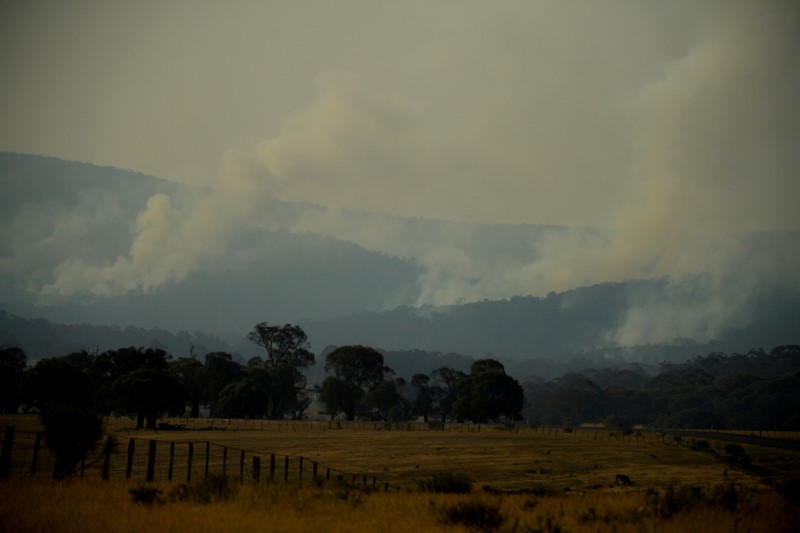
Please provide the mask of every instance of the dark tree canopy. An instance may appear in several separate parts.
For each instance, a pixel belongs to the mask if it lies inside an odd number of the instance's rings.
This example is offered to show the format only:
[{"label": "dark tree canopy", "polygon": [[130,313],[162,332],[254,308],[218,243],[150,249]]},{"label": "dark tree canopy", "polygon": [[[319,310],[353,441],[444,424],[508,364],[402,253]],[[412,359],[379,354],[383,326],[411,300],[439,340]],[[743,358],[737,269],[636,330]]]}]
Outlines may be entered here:
[{"label": "dark tree canopy", "polygon": [[45,429],[45,444],[55,455],[53,477],[62,479],[70,476],[74,473],[78,464],[94,447],[102,435],[103,430],[101,418],[89,410],[79,409],[72,407],[52,407],[41,414],[42,423]]},{"label": "dark tree canopy", "polygon": [[466,377],[466,374],[458,370],[448,367],[440,367],[432,373],[433,380],[437,382],[440,389],[439,395],[438,410],[442,423],[446,422],[449,417],[453,416],[453,409],[458,396],[458,383]]},{"label": "dark tree canopy", "polygon": [[361,402],[367,392],[382,383],[385,377],[390,374],[391,370],[384,366],[384,360],[382,354],[373,348],[357,345],[339,347],[328,355],[326,359],[325,370],[329,372],[333,371],[335,375],[327,377],[323,383],[320,398],[326,406],[328,413],[334,416],[340,412],[344,412],[348,420],[353,420]]},{"label": "dark tree canopy", "polygon": [[77,367],[64,358],[41,359],[35,366],[27,370],[23,376],[22,395],[24,402],[40,411],[45,412],[54,408],[63,408],[67,407],[82,410],[92,410],[94,402],[94,385],[88,374]]},{"label": "dark tree canopy", "polygon": [[21,349],[16,347],[0,348],[0,412],[7,413],[12,413],[16,412],[20,403],[20,390],[22,382],[22,377],[26,366],[27,358],[25,352]]},{"label": "dark tree canopy", "polygon": [[505,373],[503,365],[496,361],[488,359],[477,361],[473,364],[469,375],[458,382],[458,389],[457,398],[453,408],[455,415],[460,418],[467,418],[479,423],[489,420],[496,420],[503,416],[511,418],[519,418],[524,402],[524,395],[522,387],[515,379]]},{"label": "dark tree canopy", "polygon": [[270,397],[270,379],[267,373],[263,371],[255,373],[250,373],[244,378],[228,385],[220,391],[218,405],[220,414],[225,417],[238,418],[257,418],[269,415]]},{"label": "dark tree canopy", "polygon": [[383,355],[373,348],[359,345],[351,345],[337,348],[326,357],[325,372],[333,371],[335,376],[347,384],[365,389],[369,389],[383,380],[389,370],[385,367]]},{"label": "dark tree canopy", "polygon": [[137,428],[142,428],[146,421],[146,428],[155,429],[157,417],[163,412],[182,413],[185,407],[186,394],[176,377],[167,372],[149,368],[143,368],[131,372],[116,380],[112,387],[120,411],[136,413],[137,421]]},{"label": "dark tree canopy", "polygon": [[415,391],[415,395],[412,404],[412,413],[418,416],[422,416],[425,423],[427,423],[435,402],[439,399],[443,389],[431,385],[431,377],[420,372],[412,377],[411,384]]},{"label": "dark tree canopy", "polygon": [[265,349],[267,353],[266,366],[275,367],[282,365],[287,365],[300,368],[304,368],[314,364],[315,358],[310,349],[306,334],[299,326],[287,324],[283,326],[271,326],[266,321],[255,325],[253,330],[246,336],[249,340]]},{"label": "dark tree canopy", "polygon": [[217,416],[217,406],[220,392],[228,385],[242,378],[244,374],[244,370],[240,364],[233,360],[232,355],[224,352],[212,352],[205,355],[205,363],[202,368],[198,369],[196,378],[199,386],[202,392],[201,396],[211,409],[212,416]]},{"label": "dark tree canopy", "polygon": [[200,404],[203,399],[203,388],[201,380],[203,365],[200,361],[192,357],[193,358],[181,358],[171,362],[169,367],[170,371],[177,379],[187,394],[187,398],[190,404],[190,417],[199,417],[199,412]]}]

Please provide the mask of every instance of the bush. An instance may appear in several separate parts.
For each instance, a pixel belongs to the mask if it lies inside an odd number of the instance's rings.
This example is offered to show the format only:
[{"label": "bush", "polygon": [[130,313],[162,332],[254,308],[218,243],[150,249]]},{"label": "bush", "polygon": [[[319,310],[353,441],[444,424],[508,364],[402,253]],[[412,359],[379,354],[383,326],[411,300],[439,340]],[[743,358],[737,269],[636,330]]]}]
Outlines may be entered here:
[{"label": "bush", "polygon": [[88,454],[94,447],[102,435],[102,419],[95,414],[72,408],[52,408],[41,414],[41,420],[45,430],[45,445],[55,454],[54,477],[58,479],[66,478],[74,474],[77,466]]},{"label": "bush", "polygon": [[169,494],[169,498],[171,502],[191,500],[197,503],[210,503],[228,500],[232,499],[237,493],[237,485],[229,482],[228,477],[216,476],[212,476],[202,481],[189,484],[178,484]]},{"label": "bush", "polygon": [[134,503],[140,503],[148,505],[155,503],[163,504],[163,501],[160,497],[162,491],[153,485],[147,484],[141,484],[137,487],[128,488],[128,491],[131,495]]},{"label": "bush", "polygon": [[654,514],[667,518],[682,510],[703,505],[714,507],[720,507],[733,511],[743,499],[743,494],[734,484],[729,484],[715,486],[709,491],[705,491],[700,487],[692,486],[675,488],[669,484],[663,493],[654,489],[647,490],[646,499]]},{"label": "bush", "polygon": [[499,505],[495,503],[491,503],[481,499],[475,499],[460,502],[450,505],[439,511],[439,521],[445,525],[456,526],[463,526],[470,530],[483,531],[495,531],[503,524],[504,518],[501,513]]},{"label": "bush", "polygon": [[445,472],[435,473],[431,479],[427,480],[420,480],[418,483],[419,490],[427,492],[442,493],[467,493],[471,491],[472,487],[472,481],[468,475],[461,473]]},{"label": "bush", "polygon": [[736,457],[741,457],[745,456],[745,451],[743,447],[737,444],[730,443],[725,445],[725,452],[730,455]]}]

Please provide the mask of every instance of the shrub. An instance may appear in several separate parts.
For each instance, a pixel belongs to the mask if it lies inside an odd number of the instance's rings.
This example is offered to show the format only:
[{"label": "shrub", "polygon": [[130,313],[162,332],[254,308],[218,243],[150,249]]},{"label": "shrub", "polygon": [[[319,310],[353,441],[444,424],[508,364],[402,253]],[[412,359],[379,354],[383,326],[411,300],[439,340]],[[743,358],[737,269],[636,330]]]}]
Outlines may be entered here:
[{"label": "shrub", "polygon": [[495,531],[503,524],[504,520],[498,504],[480,499],[473,499],[459,502],[448,506],[439,511],[439,521],[445,525],[456,526],[463,526],[470,530],[483,531]]},{"label": "shrub", "polygon": [[472,481],[468,475],[462,473],[448,472],[443,472],[439,473],[435,473],[431,479],[425,480],[420,480],[418,483],[419,490],[427,492],[442,493],[467,493],[471,491],[472,487]]},{"label": "shrub", "polygon": [[737,444],[730,443],[725,445],[725,452],[730,455],[737,457],[741,457],[745,455],[745,451],[743,447]]},{"label": "shrub", "polygon": [[45,430],[45,445],[55,454],[54,477],[60,479],[67,478],[74,473],[79,462],[92,450],[102,434],[102,420],[96,414],[69,407],[47,409],[40,417]]},{"label": "shrub", "polygon": [[198,503],[210,503],[228,500],[233,498],[237,493],[237,485],[229,482],[228,477],[216,476],[212,476],[202,481],[189,484],[178,484],[169,494],[169,498],[171,502],[180,501],[192,500]]},{"label": "shrub", "polygon": [[137,487],[128,488],[128,491],[131,495],[134,503],[140,503],[148,505],[155,503],[163,504],[163,501],[160,497],[162,491],[153,485],[147,484],[141,484]]}]

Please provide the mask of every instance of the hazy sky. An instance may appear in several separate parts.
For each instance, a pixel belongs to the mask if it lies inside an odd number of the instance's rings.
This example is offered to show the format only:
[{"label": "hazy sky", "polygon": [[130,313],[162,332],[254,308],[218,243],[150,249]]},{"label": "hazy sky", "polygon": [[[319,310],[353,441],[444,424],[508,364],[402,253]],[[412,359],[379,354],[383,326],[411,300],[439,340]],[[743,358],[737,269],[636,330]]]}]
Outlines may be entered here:
[{"label": "hazy sky", "polygon": [[408,215],[485,222],[599,225],[632,230],[617,243],[616,261],[625,261],[625,246],[645,242],[671,224],[666,239],[678,239],[687,231],[800,228],[800,184],[800,7],[789,1],[660,2],[656,1],[396,2],[354,1],[323,2],[85,1],[56,2],[3,0],[0,4],[0,150],[37,153],[137,170],[169,179],[234,188],[246,183],[277,198]]}]

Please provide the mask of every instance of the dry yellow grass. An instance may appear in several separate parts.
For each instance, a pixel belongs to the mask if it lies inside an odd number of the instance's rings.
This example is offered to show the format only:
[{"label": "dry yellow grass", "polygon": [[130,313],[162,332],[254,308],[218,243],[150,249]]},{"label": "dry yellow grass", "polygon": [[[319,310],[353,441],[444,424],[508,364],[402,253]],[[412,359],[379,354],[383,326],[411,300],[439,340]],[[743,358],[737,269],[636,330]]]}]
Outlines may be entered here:
[{"label": "dry yellow grass", "polygon": [[[793,531],[800,515],[782,499],[752,495],[733,511],[705,504],[684,508],[669,516],[660,515],[644,493],[568,495],[541,497],[529,495],[447,495],[416,493],[372,493],[328,487],[301,488],[279,484],[242,485],[236,498],[223,502],[203,504],[192,501],[148,505],[134,503],[127,490],[131,484],[119,481],[76,479],[65,482],[25,478],[0,482],[0,530],[19,532],[60,532],[65,531],[98,532],[185,531],[200,532],[265,530],[292,532],[315,531],[467,531],[465,525],[442,520],[445,511],[461,505],[481,509],[496,508],[502,520],[496,529],[500,531],[681,531],[725,532],[734,531]],[[169,493],[170,485],[159,484],[165,493]]]},{"label": "dry yellow grass", "polygon": [[[47,478],[47,462],[43,459],[40,476],[29,478],[26,457],[16,458],[11,479],[0,482],[0,531],[243,531],[247,530],[302,531],[321,528],[325,531],[451,531],[464,527],[442,522],[442,512],[455,506],[475,504],[479,509],[497,507],[503,519],[502,531],[643,531],[792,531],[800,516],[796,507],[751,476],[728,470],[708,455],[665,443],[652,433],[637,439],[610,439],[607,431],[576,431],[572,433],[522,429],[508,432],[489,427],[453,426],[446,431],[397,429],[376,431],[371,423],[333,429],[326,423],[280,423],[233,421],[224,423],[225,430],[133,431],[130,419],[107,420],[106,431],[120,441],[110,481],[101,481],[97,464],[83,478],[57,483]],[[390,492],[313,485],[307,476],[303,487],[278,481],[252,484],[247,473],[235,499],[205,505],[190,501],[148,506],[134,503],[127,490],[142,483],[146,441],[158,439],[157,484],[166,495],[177,485],[164,482],[167,443],[176,442],[176,480],[184,479],[180,453],[186,442],[215,442],[211,474],[219,474],[221,446],[229,446],[228,474],[238,481],[240,448],[268,459],[270,453],[303,456],[322,465],[350,473],[390,483]],[[665,487],[701,487],[707,494],[722,484],[730,484],[747,497],[732,511],[700,497],[698,505],[690,505],[692,498],[676,498],[678,509],[666,516],[653,501],[663,501]],[[474,495],[425,494],[414,491],[417,481],[440,471],[464,472],[474,480]],[[796,478],[800,458],[796,452],[748,448],[748,454],[771,467],[779,466],[786,476]],[[35,417],[0,418],[0,422],[17,427],[16,445],[24,449],[40,427]],[[136,437],[137,460],[131,481],[124,480],[125,451],[130,437]],[[193,479],[202,479],[202,447],[197,446]],[[635,485],[620,488],[613,483],[617,473],[629,475]]]}]

